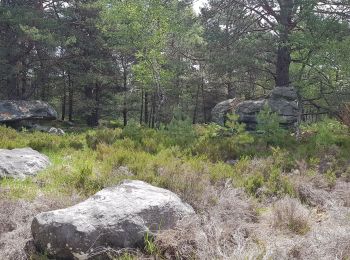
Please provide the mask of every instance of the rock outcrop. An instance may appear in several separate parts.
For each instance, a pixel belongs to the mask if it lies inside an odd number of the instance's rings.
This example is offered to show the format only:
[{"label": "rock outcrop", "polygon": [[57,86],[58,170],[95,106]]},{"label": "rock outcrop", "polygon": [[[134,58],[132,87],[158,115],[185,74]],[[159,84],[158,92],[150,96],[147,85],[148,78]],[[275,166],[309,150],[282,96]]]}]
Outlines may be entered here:
[{"label": "rock outcrop", "polygon": [[211,114],[212,121],[220,125],[224,125],[226,120],[226,114],[235,112],[234,111],[234,109],[237,104],[238,103],[236,99],[229,99],[219,103],[212,109]]},{"label": "rock outcrop", "polygon": [[280,117],[280,125],[287,127],[293,127],[297,121],[298,117],[298,113],[297,94],[295,88],[291,87],[275,87],[272,91],[268,98],[260,100],[248,100],[238,103],[238,104],[234,102],[234,99],[227,100],[220,103],[212,110],[212,114],[215,115],[215,120],[213,115],[213,121],[219,124],[223,125],[225,120],[225,116],[227,113],[234,112],[239,115],[239,121],[245,124],[248,130],[255,130],[257,123],[257,114],[263,109],[265,105],[269,106],[273,112],[277,113]]},{"label": "rock outcrop", "polygon": [[182,202],[178,196],[167,190],[155,187],[141,181],[126,181],[118,186],[107,188],[102,190],[83,202],[68,208],[39,214],[34,219],[31,226],[34,242],[38,250],[45,252],[56,259],[87,259],[101,248],[113,248],[113,249],[142,247],[144,244],[145,235],[155,236],[158,231],[168,229],[174,227],[179,220],[183,218],[194,214],[193,209],[188,205]]},{"label": "rock outcrop", "polygon": [[42,101],[35,101],[13,100],[0,100],[0,123],[6,123],[19,121],[26,120],[34,120],[32,119],[41,120],[53,120],[57,118],[57,112],[48,104]]},{"label": "rock outcrop", "polygon": [[235,113],[239,115],[239,122],[245,123],[247,130],[253,130],[256,128],[257,122],[257,114],[262,110],[264,106],[267,102],[266,100],[258,100],[256,101],[250,100],[249,100],[239,103],[235,111]]},{"label": "rock outcrop", "polygon": [[20,148],[18,149],[14,149],[10,150],[4,149],[0,149],[0,178],[10,178],[23,179],[29,176],[34,176],[40,171],[44,169],[51,164],[48,157],[30,148]]},{"label": "rock outcrop", "polygon": [[292,87],[277,87],[272,90],[270,98],[268,99],[268,103],[272,111],[277,113],[280,117],[280,124],[289,127],[293,127],[296,122],[297,122],[298,118],[298,111],[297,94],[296,90]]}]

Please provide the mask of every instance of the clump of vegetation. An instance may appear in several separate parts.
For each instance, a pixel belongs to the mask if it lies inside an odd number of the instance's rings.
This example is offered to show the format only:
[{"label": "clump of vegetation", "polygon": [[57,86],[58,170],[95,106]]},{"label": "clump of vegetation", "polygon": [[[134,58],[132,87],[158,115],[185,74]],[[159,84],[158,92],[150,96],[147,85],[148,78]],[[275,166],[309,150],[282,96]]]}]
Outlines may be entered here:
[{"label": "clump of vegetation", "polygon": [[[200,204],[205,204],[216,199],[204,196],[213,183],[219,183],[231,178],[237,187],[243,187],[250,194],[261,199],[272,196],[282,197],[286,194],[293,197],[295,193],[293,181],[289,173],[296,168],[300,168],[300,151],[306,153],[303,165],[303,173],[309,176],[311,171],[314,177],[324,160],[321,153],[316,149],[309,148],[322,140],[321,136],[325,135],[328,126],[333,133],[333,141],[332,164],[324,171],[324,177],[330,187],[334,186],[337,178],[345,175],[347,165],[345,159],[347,146],[337,140],[346,139],[346,132],[342,126],[327,120],[321,128],[321,133],[307,141],[293,142],[283,148],[275,147],[270,141],[270,147],[262,155],[260,142],[255,142],[256,137],[245,131],[244,125],[237,123],[237,116],[230,116],[226,127],[219,126],[214,124],[197,126],[190,125],[188,121],[180,122],[173,121],[171,125],[157,130],[142,127],[136,124],[128,126],[123,129],[110,129],[106,128],[91,130],[87,133],[75,134],[69,133],[62,137],[37,132],[33,133],[25,132],[19,133],[12,129],[1,127],[0,131],[1,147],[8,148],[29,146],[47,154],[54,163],[51,167],[29,182],[32,189],[31,193],[35,194],[35,190],[70,193],[75,190],[86,196],[90,195],[104,187],[115,184],[124,178],[134,178],[167,188],[179,194],[187,201],[196,207]],[[1,185],[6,187],[13,186],[13,191],[18,190],[14,181],[2,181]],[[130,173],[116,171],[120,166],[127,167]],[[234,166],[224,163],[230,159],[235,159]],[[316,125],[309,125],[306,129],[315,129]],[[340,167],[339,161],[343,161],[344,172]]]},{"label": "clump of vegetation", "polygon": [[93,131],[89,131],[86,135],[86,140],[88,147],[92,149],[96,149],[98,144],[105,144],[109,145],[114,143],[121,135],[122,134],[122,130],[118,128],[114,129],[113,129],[104,128]]},{"label": "clump of vegetation", "polygon": [[196,154],[203,154],[213,161],[223,160],[236,159],[247,153],[248,153],[250,145],[254,143],[254,137],[245,130],[245,125],[238,123],[238,115],[228,115],[228,117],[225,128],[216,124],[212,124],[204,126],[197,126],[198,140],[195,144],[193,151]]},{"label": "clump of vegetation", "polygon": [[266,104],[263,109],[258,113],[257,118],[257,132],[260,138],[265,142],[267,146],[271,145],[278,146],[284,145],[285,146],[288,142],[288,131],[281,127],[280,123],[281,119],[277,113],[272,112],[271,108]]},{"label": "clump of vegetation", "polygon": [[285,197],[274,204],[272,211],[273,222],[273,226],[280,229],[285,229],[299,235],[304,235],[310,230],[309,219],[309,213],[307,209],[301,205],[301,204],[298,200],[289,197]]}]

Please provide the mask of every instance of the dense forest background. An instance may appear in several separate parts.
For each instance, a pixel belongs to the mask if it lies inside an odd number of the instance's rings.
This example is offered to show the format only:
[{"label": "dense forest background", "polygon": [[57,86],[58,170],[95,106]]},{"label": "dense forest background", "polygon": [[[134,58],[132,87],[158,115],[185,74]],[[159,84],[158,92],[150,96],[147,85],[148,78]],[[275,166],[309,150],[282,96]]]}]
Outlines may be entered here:
[{"label": "dense forest background", "polygon": [[341,117],[350,98],[350,4],[348,0],[325,0],[321,1],[303,0],[210,0],[198,15],[193,12],[191,0],[66,0],[0,0],[0,99],[41,99],[54,105],[60,113],[62,120],[86,122],[91,126],[96,126],[103,120],[115,120],[122,125],[132,121],[155,127],[168,122],[175,117],[188,118],[194,123],[210,122],[210,112],[216,103],[229,98],[248,99],[258,99],[264,97],[276,86],[293,85],[298,90],[300,108],[304,120],[326,114]]}]

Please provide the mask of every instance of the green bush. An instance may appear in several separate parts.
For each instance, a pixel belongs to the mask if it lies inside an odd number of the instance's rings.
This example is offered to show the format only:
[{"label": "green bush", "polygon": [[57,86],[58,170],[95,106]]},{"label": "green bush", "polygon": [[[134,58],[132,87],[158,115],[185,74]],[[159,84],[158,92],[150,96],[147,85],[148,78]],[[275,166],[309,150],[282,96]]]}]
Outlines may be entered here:
[{"label": "green bush", "polygon": [[113,129],[103,128],[104,129],[100,129],[93,131],[89,131],[86,135],[86,140],[88,147],[92,149],[96,149],[98,144],[108,144],[110,145],[114,143],[121,136],[122,132],[122,130],[118,128],[117,129]]},{"label": "green bush", "polygon": [[336,120],[327,118],[319,122],[309,125],[302,125],[300,129],[304,132],[313,132],[315,133],[308,141],[314,142],[315,145],[323,147],[327,147],[333,145],[344,145],[345,143],[349,143],[349,134],[348,127]]},{"label": "green bush", "polygon": [[286,139],[288,132],[280,126],[280,119],[278,114],[277,113],[273,113],[271,109],[268,105],[265,105],[263,109],[258,113],[257,118],[257,132],[260,136],[266,143],[268,145],[282,145],[286,143]]},{"label": "green bush", "polygon": [[35,133],[30,134],[28,143],[27,145],[33,149],[39,151],[49,150],[50,151],[57,151],[61,148],[65,147],[64,141],[58,136],[48,134],[44,133],[35,132]]},{"label": "green bush", "polygon": [[195,141],[196,139],[196,133],[194,128],[190,119],[179,120],[174,118],[164,129],[163,127],[163,134],[166,135],[166,142],[165,146],[168,147],[174,146],[178,146],[182,148],[190,147]]},{"label": "green bush", "polygon": [[193,152],[198,155],[205,155],[213,161],[232,159],[236,159],[245,154],[246,148],[254,142],[254,138],[245,129],[245,125],[238,123],[238,116],[234,115],[228,115],[228,120],[225,127],[220,126],[216,124],[211,124],[197,127],[197,132],[199,137],[196,143],[193,148]]},{"label": "green bush", "polygon": [[264,178],[261,174],[257,173],[258,174],[250,175],[245,179],[244,186],[247,192],[251,195],[256,196],[257,194],[258,189],[262,188],[264,184]]},{"label": "green bush", "polygon": [[[233,168],[235,181],[241,186],[243,186],[249,194],[256,197],[265,196],[273,196],[282,197],[285,193],[291,196],[295,195],[294,187],[291,182],[288,176],[284,173],[289,167],[288,153],[286,151],[279,148],[272,148],[272,155],[266,158],[257,158],[251,159],[248,157],[242,158]],[[262,192],[256,193],[261,188]]]}]

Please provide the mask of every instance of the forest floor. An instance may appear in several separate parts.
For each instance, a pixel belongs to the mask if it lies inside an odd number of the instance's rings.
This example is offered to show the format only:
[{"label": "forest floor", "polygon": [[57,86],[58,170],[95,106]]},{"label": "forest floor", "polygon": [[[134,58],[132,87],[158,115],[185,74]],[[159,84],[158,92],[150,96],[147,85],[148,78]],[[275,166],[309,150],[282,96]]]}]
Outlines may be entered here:
[{"label": "forest floor", "polygon": [[49,156],[52,165],[35,177],[22,181],[10,179],[0,179],[0,259],[47,259],[42,255],[36,255],[31,242],[30,224],[34,216],[40,212],[66,207],[80,202],[104,187],[115,185],[125,179],[139,179],[175,192],[197,211],[196,218],[182,220],[175,229],[161,232],[154,242],[154,250],[111,252],[111,258],[118,259],[308,259],[350,259],[350,136],[348,128],[333,120],[327,120],[314,125],[304,126],[300,141],[286,131],[280,139],[272,139],[267,136],[253,135],[240,130],[232,132],[214,125],[194,126],[179,122],[161,130],[148,129],[132,125],[123,129],[102,128],[79,133],[69,133],[64,136],[56,136],[43,133],[18,132],[4,127],[0,128],[0,148],[31,147]]}]

